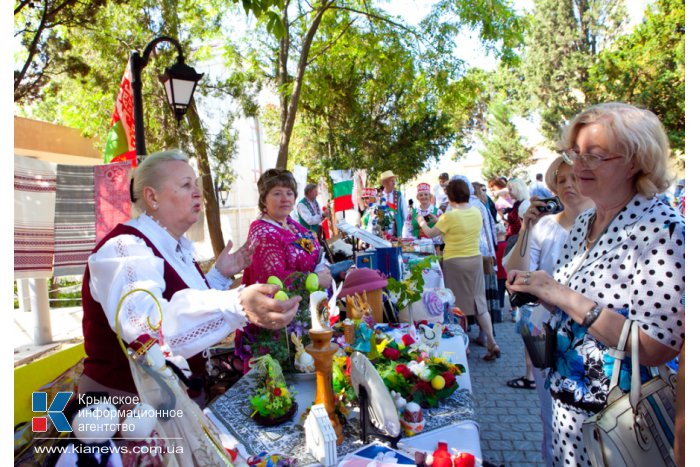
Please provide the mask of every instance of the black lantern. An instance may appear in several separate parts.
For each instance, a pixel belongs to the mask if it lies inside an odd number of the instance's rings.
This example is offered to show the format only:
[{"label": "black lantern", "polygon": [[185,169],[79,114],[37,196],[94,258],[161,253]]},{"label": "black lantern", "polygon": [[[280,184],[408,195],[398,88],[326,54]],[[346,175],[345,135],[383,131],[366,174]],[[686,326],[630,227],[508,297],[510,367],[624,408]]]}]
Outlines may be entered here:
[{"label": "black lantern", "polygon": [[164,74],[160,75],[159,78],[165,89],[168,102],[172,109],[178,122],[179,122],[186,113],[192,99],[197,83],[203,76],[203,74],[197,73],[195,69],[185,64],[183,56],[179,56],[176,64],[166,69]]},{"label": "black lantern", "polygon": [[147,155],[144,134],[141,72],[148,63],[150,54],[160,42],[170,42],[178,49],[177,63],[166,70],[159,78],[164,85],[168,102],[179,122],[186,113],[191,101],[197,83],[204,75],[198,73],[191,67],[185,64],[182,48],[178,41],[166,36],[161,36],[150,42],[141,54],[137,51],[133,51],[131,55],[132,86],[134,106],[134,132],[136,153],[139,160]]}]

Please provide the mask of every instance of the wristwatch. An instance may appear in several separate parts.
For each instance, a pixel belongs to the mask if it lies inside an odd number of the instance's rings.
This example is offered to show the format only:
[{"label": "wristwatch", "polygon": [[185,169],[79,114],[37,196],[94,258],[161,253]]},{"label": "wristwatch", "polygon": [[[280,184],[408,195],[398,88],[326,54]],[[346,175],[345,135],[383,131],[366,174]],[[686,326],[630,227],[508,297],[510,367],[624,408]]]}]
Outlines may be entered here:
[{"label": "wristwatch", "polygon": [[596,303],[587,313],[582,323],[582,326],[587,329],[597,320],[601,313],[603,308]]}]

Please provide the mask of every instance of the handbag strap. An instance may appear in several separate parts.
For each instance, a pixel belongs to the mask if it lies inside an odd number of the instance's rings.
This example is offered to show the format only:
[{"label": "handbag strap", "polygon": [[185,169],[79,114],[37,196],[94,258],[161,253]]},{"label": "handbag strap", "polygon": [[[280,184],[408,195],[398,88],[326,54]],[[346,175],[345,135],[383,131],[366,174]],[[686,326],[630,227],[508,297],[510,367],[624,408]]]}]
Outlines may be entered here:
[{"label": "handbag strap", "polygon": [[633,321],[631,331],[631,350],[632,354],[631,361],[632,368],[631,379],[630,400],[632,408],[636,411],[637,404],[638,404],[641,397],[641,384],[639,358],[639,325],[637,321]]},{"label": "handbag strap", "polygon": [[609,353],[615,360],[613,368],[611,381],[610,384],[610,391],[618,385],[622,362],[625,357],[625,347],[633,321],[628,319],[626,319],[623,326],[617,346],[615,349],[611,349]]}]

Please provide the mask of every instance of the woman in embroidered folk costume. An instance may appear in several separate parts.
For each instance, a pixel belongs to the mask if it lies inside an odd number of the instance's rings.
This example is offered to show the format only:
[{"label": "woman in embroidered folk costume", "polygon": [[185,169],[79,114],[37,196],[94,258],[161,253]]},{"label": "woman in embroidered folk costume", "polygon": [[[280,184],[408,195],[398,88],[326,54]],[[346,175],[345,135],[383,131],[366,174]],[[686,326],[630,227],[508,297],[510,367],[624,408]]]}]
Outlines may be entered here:
[{"label": "woman in embroidered folk costume", "polygon": [[256,243],[256,251],[251,263],[245,270],[243,276],[243,284],[265,283],[270,276],[276,276],[288,286],[287,280],[293,272],[317,272],[320,288],[329,288],[332,280],[328,263],[324,260],[319,243],[309,230],[291,218],[290,213],[292,212],[297,194],[297,185],[292,173],[286,170],[270,169],[262,174],[258,182],[260,218],[251,223],[247,240]]},{"label": "woman in embroidered folk costume", "polygon": [[[640,323],[639,356],[641,365],[661,365],[677,356],[684,341],[685,305],[684,217],[656,197],[670,186],[671,178],[667,168],[669,145],[665,130],[655,114],[627,104],[607,103],[594,106],[577,115],[564,132],[561,145],[565,155],[572,164],[581,194],[594,200],[595,208],[582,213],[575,221],[554,268],[554,277],[544,271],[508,271],[508,287],[511,292],[527,292],[536,296],[553,313],[550,322],[557,330],[556,366],[549,372],[547,383],[553,398],[553,452],[555,465],[589,465],[589,459],[582,440],[582,424],[588,417],[604,408],[609,389],[613,360],[610,350],[616,347],[626,318]],[[629,391],[629,365],[623,365],[620,387]],[[642,384],[648,377],[648,371],[642,371]]]},{"label": "woman in embroidered folk costume", "polygon": [[[416,216],[420,215],[424,217],[429,227],[433,227],[443,212],[431,203],[431,188],[429,184],[425,183],[420,183],[417,188],[417,192],[416,197],[419,202],[419,206],[411,208],[403,230],[406,238],[411,238],[415,239],[422,238],[428,238],[426,234],[421,230]],[[432,239],[435,244],[441,244],[442,240],[441,236],[437,236]]]},{"label": "woman in embroidered folk costume", "polygon": [[184,234],[195,222],[202,208],[202,196],[193,170],[182,152],[175,150],[151,154],[141,163],[133,175],[132,201],[141,213],[138,217],[116,227],[98,244],[88,260],[82,288],[83,318],[86,358],[79,388],[80,393],[93,391],[119,395],[132,395],[136,393],[128,362],[121,349],[115,333],[117,305],[126,292],[139,288],[147,289],[157,297],[163,311],[160,330],[151,327],[161,322],[161,317],[152,298],[147,293],[132,293],[124,300],[119,316],[119,326],[123,340],[128,343],[145,334],[158,338],[170,351],[173,358],[186,357],[193,375],[200,376],[204,374],[204,361],[201,356],[202,351],[220,341],[249,322],[270,329],[282,328],[293,319],[300,299],[295,298],[282,302],[268,297],[279,289],[273,285],[257,285],[229,290],[233,275],[248,265],[253,250],[248,243],[233,253],[230,240],[206,276],[195,262],[193,245]]}]

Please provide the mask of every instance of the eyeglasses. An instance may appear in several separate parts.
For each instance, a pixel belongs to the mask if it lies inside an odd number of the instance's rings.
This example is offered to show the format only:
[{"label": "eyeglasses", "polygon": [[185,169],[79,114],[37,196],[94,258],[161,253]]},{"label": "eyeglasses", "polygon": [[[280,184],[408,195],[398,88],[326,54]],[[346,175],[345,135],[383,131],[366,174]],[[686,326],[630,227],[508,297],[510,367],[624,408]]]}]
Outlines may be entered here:
[{"label": "eyeglasses", "polygon": [[562,152],[562,156],[567,163],[571,165],[578,161],[583,166],[588,169],[593,170],[599,167],[604,162],[605,162],[621,158],[624,156],[619,155],[611,157],[607,157],[602,155],[591,153],[582,153],[580,154],[571,149]]}]

